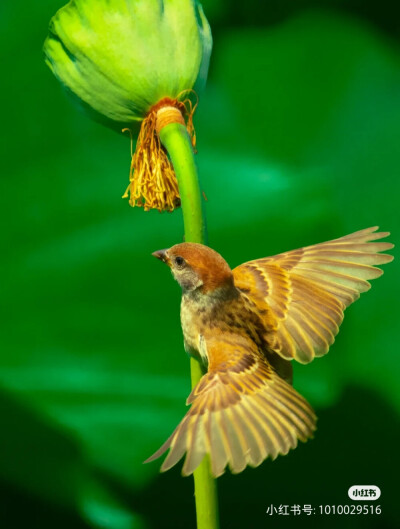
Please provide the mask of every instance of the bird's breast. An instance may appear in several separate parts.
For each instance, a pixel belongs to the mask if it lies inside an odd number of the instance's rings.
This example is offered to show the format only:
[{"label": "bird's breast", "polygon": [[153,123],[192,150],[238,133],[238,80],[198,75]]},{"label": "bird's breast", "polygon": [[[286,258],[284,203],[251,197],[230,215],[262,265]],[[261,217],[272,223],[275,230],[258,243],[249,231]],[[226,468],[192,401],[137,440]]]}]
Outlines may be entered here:
[{"label": "bird's breast", "polygon": [[185,345],[185,348],[188,353],[195,356],[199,356],[200,346],[200,337],[205,326],[206,322],[203,315],[206,313],[206,307],[203,307],[202,304],[197,301],[196,302],[188,296],[183,296],[181,304],[181,323]]},{"label": "bird's breast", "polygon": [[249,337],[258,347],[263,348],[264,344],[263,336],[265,329],[259,316],[253,309],[252,304],[241,296],[226,296],[222,297],[214,296],[203,296],[188,294],[182,296],[181,311],[181,323],[187,352],[196,356],[204,357],[204,345],[201,339],[215,333],[219,334],[232,333]]}]

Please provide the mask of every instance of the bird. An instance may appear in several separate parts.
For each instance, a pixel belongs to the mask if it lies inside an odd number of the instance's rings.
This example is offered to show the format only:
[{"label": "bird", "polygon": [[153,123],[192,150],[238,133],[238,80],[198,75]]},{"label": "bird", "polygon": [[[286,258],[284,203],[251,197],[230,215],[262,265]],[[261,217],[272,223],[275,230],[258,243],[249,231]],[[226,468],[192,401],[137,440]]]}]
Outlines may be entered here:
[{"label": "bird", "polygon": [[292,360],[308,365],[314,358],[325,355],[334,341],[344,316],[344,310],[370,288],[369,280],[379,277],[383,272],[375,266],[391,262],[394,256],[380,252],[393,248],[393,244],[380,241],[391,234],[372,227],[332,240],[244,263],[232,270],[222,256],[210,247],[196,243],[184,242],[152,254],[169,266],[173,276],[182,288],[181,319],[185,350],[203,364],[205,373],[187,398],[188,412],[164,444],[146,462],[154,461],[170,449],[161,467],[161,472],[170,469],[185,456],[182,471],[183,476],[191,475],[205,456],[209,457],[213,477],[220,477],[228,466],[232,473],[239,473],[248,466],[257,467],[267,458],[274,459],[313,437],[317,418],[313,408],[292,386]]}]

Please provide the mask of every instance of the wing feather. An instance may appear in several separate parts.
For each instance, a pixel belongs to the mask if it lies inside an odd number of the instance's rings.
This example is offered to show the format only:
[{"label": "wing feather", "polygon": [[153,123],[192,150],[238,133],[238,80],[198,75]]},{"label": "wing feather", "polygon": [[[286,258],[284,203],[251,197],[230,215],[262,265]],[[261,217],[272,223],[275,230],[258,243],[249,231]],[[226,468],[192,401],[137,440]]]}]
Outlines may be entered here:
[{"label": "wing feather", "polygon": [[394,259],[391,255],[379,253],[392,249],[393,244],[385,242],[374,242],[391,235],[387,232],[378,232],[376,226],[337,239],[269,257],[248,262],[233,270],[235,284],[257,307],[265,316],[265,337],[271,350],[277,353],[287,360],[295,359],[302,363],[308,363],[316,356],[321,356],[327,353],[334,340],[344,316],[344,310],[359,297],[361,293],[370,289],[369,280],[379,277],[384,272],[375,265],[386,264]]},{"label": "wing feather", "polygon": [[249,457],[249,464],[253,466],[258,466],[267,457],[268,451],[265,447],[264,438],[265,436],[262,429],[250,414],[245,414],[245,411],[243,407],[235,407],[232,411],[244,435]]},{"label": "wing feather", "polygon": [[183,472],[190,471],[191,468],[196,468],[201,462],[206,452],[206,448],[205,425],[201,419],[201,415],[197,415],[194,420],[192,426],[190,430],[188,428],[187,451],[188,455],[184,463]]},{"label": "wing feather", "polygon": [[310,437],[315,429],[316,417],[306,400],[302,397],[274,371],[252,340],[244,336],[223,334],[219,337],[204,337],[209,369],[208,373],[204,375],[187,399],[191,407],[181,422],[167,441],[148,461],[154,460],[170,449],[161,469],[168,470],[186,454],[182,471],[184,475],[189,475],[195,470],[205,455],[209,455],[212,472],[216,477],[222,474],[227,466],[235,473],[241,472],[247,465],[257,466],[268,457],[275,458],[280,454],[285,454],[297,445],[298,439],[305,441]]},{"label": "wing feather", "polygon": [[224,419],[224,422],[226,426],[227,440],[229,442],[231,450],[230,455],[231,453],[230,467],[233,473],[240,473],[246,466],[246,458],[247,446],[244,446],[244,439],[241,433],[239,425],[235,422],[233,414],[231,412],[231,407],[227,407],[219,412]]},{"label": "wing feather", "polygon": [[221,475],[223,472],[230,459],[229,454],[227,450],[226,443],[224,443],[224,436],[217,420],[218,415],[209,413],[206,419],[208,427],[209,443],[209,452],[211,460],[211,465],[212,471],[215,476]]}]

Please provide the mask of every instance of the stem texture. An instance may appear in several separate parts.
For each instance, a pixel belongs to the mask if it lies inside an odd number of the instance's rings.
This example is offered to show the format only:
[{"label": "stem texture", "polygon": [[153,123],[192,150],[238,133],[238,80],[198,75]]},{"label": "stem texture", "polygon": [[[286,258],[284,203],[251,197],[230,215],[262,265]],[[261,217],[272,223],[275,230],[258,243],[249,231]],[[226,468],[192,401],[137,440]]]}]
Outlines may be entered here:
[{"label": "stem texture", "polygon": [[[160,139],[169,154],[177,178],[181,200],[181,205],[183,214],[185,242],[206,243],[206,231],[205,218],[203,212],[201,195],[198,174],[191,142],[185,126],[178,123],[171,123],[162,128],[159,134]],[[219,525],[218,518],[218,509],[216,481],[211,474],[209,460],[207,456],[195,471],[194,476],[197,529],[218,529]],[[191,383],[193,389],[203,375],[202,365],[195,359],[191,357]]]}]

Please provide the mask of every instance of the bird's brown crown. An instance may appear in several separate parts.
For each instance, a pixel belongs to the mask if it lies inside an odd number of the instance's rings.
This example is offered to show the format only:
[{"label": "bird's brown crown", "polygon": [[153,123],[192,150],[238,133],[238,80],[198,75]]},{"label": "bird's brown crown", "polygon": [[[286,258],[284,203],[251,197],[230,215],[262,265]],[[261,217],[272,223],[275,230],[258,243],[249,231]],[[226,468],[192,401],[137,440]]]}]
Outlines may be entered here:
[{"label": "bird's brown crown", "polygon": [[181,243],[170,248],[167,252],[171,268],[174,266],[174,260],[178,257],[182,257],[190,268],[195,272],[202,284],[201,288],[203,292],[208,292],[219,288],[233,286],[233,277],[232,272],[229,266],[219,253],[212,249],[204,245],[196,243]]}]

